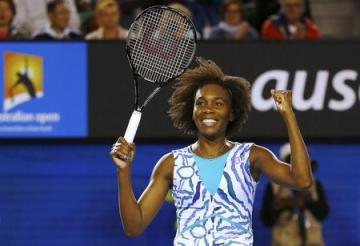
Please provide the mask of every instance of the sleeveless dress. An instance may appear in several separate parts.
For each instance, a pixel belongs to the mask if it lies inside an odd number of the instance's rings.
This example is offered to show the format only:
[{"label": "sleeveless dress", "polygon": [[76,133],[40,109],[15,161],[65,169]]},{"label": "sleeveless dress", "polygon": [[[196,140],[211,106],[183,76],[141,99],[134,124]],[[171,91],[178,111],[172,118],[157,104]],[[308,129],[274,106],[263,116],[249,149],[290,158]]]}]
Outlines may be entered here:
[{"label": "sleeveless dress", "polygon": [[173,185],[172,192],[176,209],[177,221],[177,232],[174,241],[174,245],[179,246],[198,246],[207,245],[211,246],[220,245],[242,245],[249,246],[253,245],[252,218],[252,213],[257,183],[252,177],[250,173],[250,166],[249,155],[252,143],[233,143],[235,144],[231,150],[226,161],[220,183],[216,193],[213,195],[207,190],[200,177],[194,158],[194,154],[190,146],[172,152],[174,159]]}]

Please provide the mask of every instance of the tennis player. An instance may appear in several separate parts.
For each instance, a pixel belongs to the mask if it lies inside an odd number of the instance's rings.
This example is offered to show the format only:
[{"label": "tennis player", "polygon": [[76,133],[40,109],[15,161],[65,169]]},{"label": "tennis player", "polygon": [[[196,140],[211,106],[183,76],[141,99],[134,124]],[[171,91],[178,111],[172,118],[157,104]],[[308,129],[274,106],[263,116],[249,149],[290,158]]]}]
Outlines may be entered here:
[{"label": "tennis player", "polygon": [[247,118],[250,107],[250,85],[245,79],[226,75],[214,62],[199,58],[197,67],[186,71],[180,78],[169,101],[170,105],[169,115],[176,127],[184,133],[193,135],[198,139],[192,145],[165,154],[155,166],[149,184],[138,200],[134,197],[131,179],[131,166],[135,153],[135,146],[126,142],[121,136],[111,150],[111,156],[117,167],[119,194],[119,209],[124,231],[129,236],[136,236],[144,230],[159,210],[169,189],[172,191],[177,213],[177,231],[173,245],[253,245],[252,214],[256,188],[261,175],[266,175],[275,183],[295,189],[308,189],[313,181],[308,154],[291,105],[291,92],[285,91],[271,90],[276,106],[287,127],[292,156],[290,165],[278,160],[270,150],[253,143],[241,143],[229,141],[228,138],[240,130]]}]

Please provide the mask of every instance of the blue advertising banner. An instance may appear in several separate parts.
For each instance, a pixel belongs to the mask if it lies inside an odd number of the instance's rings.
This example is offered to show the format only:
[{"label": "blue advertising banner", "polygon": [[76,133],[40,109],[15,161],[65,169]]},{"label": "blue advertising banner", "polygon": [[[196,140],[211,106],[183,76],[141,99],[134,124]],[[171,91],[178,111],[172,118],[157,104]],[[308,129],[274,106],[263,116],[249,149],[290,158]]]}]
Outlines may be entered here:
[{"label": "blue advertising banner", "polygon": [[1,69],[0,74],[0,137],[87,137],[87,51],[85,43],[46,43],[18,42],[16,43],[1,43],[0,50],[0,65]]}]

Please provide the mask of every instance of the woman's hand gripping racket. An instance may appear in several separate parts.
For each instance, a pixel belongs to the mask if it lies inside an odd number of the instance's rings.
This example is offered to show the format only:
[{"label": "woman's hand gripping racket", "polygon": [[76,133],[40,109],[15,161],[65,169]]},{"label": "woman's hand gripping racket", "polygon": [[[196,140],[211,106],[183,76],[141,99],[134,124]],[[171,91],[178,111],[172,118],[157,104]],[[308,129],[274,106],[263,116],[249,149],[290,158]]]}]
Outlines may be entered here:
[{"label": "woman's hand gripping racket", "polygon": [[[164,86],[177,77],[181,75],[190,64],[195,54],[196,44],[196,30],[191,20],[181,12],[165,6],[154,6],[145,10],[138,16],[130,27],[126,45],[126,50],[129,62],[134,76],[135,94],[135,108],[129,121],[124,138],[128,143],[132,143],[134,139],[141,117],[142,111],[147,104],[159,91]],[[139,103],[139,93],[138,78],[140,77],[147,81],[153,83],[156,87],[141,105]]]}]

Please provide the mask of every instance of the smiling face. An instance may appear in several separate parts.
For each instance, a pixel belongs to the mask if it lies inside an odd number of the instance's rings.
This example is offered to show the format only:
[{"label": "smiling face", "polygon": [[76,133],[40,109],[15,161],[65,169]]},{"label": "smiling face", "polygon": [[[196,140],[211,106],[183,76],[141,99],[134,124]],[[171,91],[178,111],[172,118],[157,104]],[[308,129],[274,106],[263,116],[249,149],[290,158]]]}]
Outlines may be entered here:
[{"label": "smiling face", "polygon": [[221,86],[217,84],[206,84],[197,90],[194,101],[193,115],[193,119],[196,126],[199,134],[207,138],[212,139],[226,136],[226,130],[229,122],[233,120],[233,115],[231,109],[231,98],[229,92]]}]

